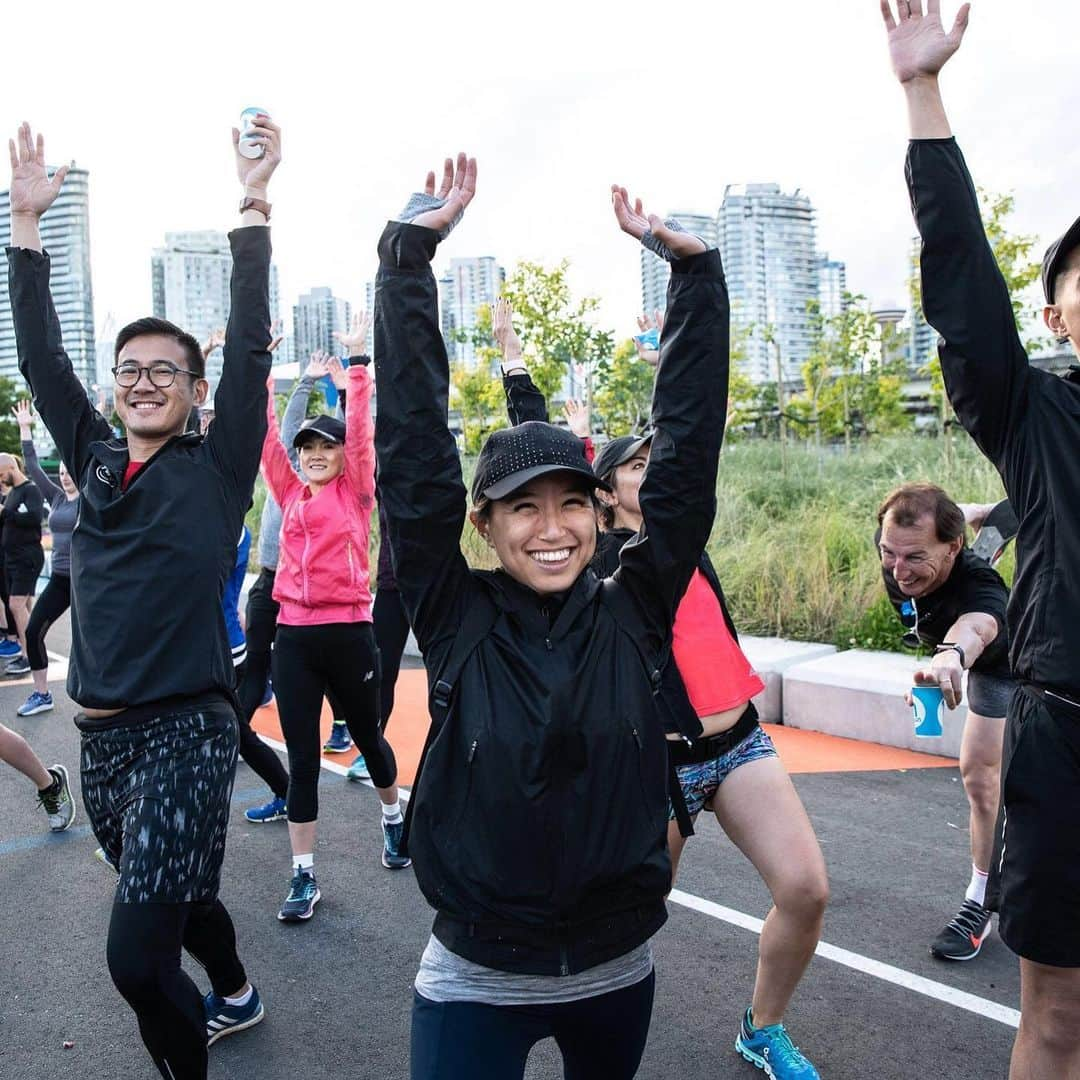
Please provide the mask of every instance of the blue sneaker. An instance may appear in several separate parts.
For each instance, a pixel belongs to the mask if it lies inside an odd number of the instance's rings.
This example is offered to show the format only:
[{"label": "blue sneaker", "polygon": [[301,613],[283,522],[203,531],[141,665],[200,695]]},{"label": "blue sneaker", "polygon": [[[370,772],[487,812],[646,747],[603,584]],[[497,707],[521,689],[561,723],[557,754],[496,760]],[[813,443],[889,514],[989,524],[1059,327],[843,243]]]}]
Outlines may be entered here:
[{"label": "blue sneaker", "polygon": [[353,744],[346,723],[333,722],[330,735],[323,746],[323,753],[344,753],[349,751]]},{"label": "blue sneaker", "polygon": [[792,1042],[782,1023],[756,1028],[752,1024],[751,1011],[748,1007],[743,1018],[739,1033],[735,1041],[735,1048],[742,1057],[764,1071],[766,1075],[777,1080],[820,1080],[817,1070]]},{"label": "blue sneaker", "polygon": [[266,707],[274,698],[274,694],[271,680],[268,676],[264,690],[264,693],[259,707]]},{"label": "blue sneaker", "polygon": [[355,758],[346,775],[347,780],[361,781],[370,779],[370,774],[367,768],[364,756],[361,754]]},{"label": "blue sneaker", "polygon": [[231,1005],[211,991],[204,998],[207,1033],[207,1046],[211,1046],[220,1038],[254,1026],[264,1020],[265,1012],[256,988],[252,987],[251,997],[245,1005]]},{"label": "blue sneaker", "polygon": [[297,868],[291,880],[289,893],[278,914],[278,920],[291,922],[308,920],[312,916],[315,904],[322,898],[312,871]]},{"label": "blue sneaker", "polygon": [[33,691],[24,704],[17,709],[17,716],[26,717],[53,710],[54,706],[52,695],[48,692],[44,693]]},{"label": "blue sneaker", "polygon": [[285,819],[287,815],[287,808],[285,799],[275,797],[265,804],[247,809],[244,813],[245,819],[254,823],[265,823]]},{"label": "blue sneaker", "polygon": [[411,859],[399,853],[400,844],[404,828],[404,820],[392,824],[383,819],[382,824],[384,839],[384,846],[382,856],[382,864],[388,869],[394,870],[405,868],[411,865]]},{"label": "blue sneaker", "polygon": [[8,638],[4,638],[0,640],[0,658],[11,658],[21,654],[21,648],[17,641]]}]

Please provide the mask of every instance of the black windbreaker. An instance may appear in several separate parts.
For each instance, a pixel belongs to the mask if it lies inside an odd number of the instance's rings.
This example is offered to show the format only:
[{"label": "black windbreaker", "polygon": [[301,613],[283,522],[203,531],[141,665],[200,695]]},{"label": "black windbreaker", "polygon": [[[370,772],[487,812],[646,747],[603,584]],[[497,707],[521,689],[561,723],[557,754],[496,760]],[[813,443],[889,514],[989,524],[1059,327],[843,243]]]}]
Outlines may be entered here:
[{"label": "black windbreaker", "polygon": [[271,366],[269,292],[270,239],[266,227],[241,228],[230,234],[234,262],[223,371],[215,397],[216,418],[205,437],[190,433],[173,438],[147,462],[123,492],[120,487],[129,459],[126,441],[115,439],[107,421],[93,408],[64,351],[49,288],[49,256],[24,249],[8,248],[9,286],[21,370],[60,455],[81,493],[79,516],[71,540],[72,622],[80,631],[73,635],[67,688],[70,697],[85,708],[121,708],[216,692],[229,693],[234,685],[234,670],[220,602],[225,583],[235,564],[237,544],[258,471],[266,424],[267,377]]},{"label": "black windbreaker", "polygon": [[1008,610],[1011,667],[1015,677],[1080,698],[1080,390],[1080,385],[1030,366],[1017,331],[1010,296],[984,232],[976,191],[955,139],[912,140],[907,154],[906,173],[914,215],[922,240],[922,298],[927,321],[940,333],[939,351],[947,392],[959,419],[1000,474],[1020,523],[1016,544],[1016,569]]},{"label": "black windbreaker", "polygon": [[[671,877],[667,847],[667,771],[664,733],[645,663],[626,627],[620,625],[594,572],[585,571],[564,598],[543,601],[502,574],[471,571],[459,549],[467,502],[459,457],[447,424],[449,377],[430,262],[438,240],[431,230],[391,222],[380,241],[374,324],[378,410],[376,438],[380,484],[399,587],[432,682],[438,679],[471,604],[494,604],[499,616],[461,671],[448,721],[433,743],[413,799],[410,848],[421,890],[438,913],[434,933],[453,951],[491,967],[540,973],[581,971],[634,948],[661,926]],[[674,612],[705,546],[715,512],[715,477],[726,409],[729,311],[719,254],[713,251],[674,263],[653,415],[656,437],[640,498],[647,529],[625,548],[614,579],[625,615],[657,655],[670,632]]]}]

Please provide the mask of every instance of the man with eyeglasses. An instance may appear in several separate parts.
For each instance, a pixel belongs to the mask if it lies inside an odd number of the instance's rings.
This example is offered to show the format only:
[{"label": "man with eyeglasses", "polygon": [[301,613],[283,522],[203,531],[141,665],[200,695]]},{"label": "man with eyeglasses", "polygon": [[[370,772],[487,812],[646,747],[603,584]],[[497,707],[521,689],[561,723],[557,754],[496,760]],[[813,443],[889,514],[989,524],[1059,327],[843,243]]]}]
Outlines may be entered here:
[{"label": "man with eyeglasses", "polygon": [[[143,1040],[161,1075],[173,1080],[206,1078],[208,1043],[261,1021],[264,1009],[238,958],[233,923],[217,896],[238,745],[233,665],[220,604],[256,479],[265,431],[270,352],[268,182],[280,158],[280,130],[265,117],[244,137],[264,147],[261,158],[235,157],[243,192],[240,225],[231,235],[233,272],[223,371],[216,397],[217,420],[205,436],[185,430],[190,413],[209,393],[199,343],[165,319],[139,319],[117,334],[114,397],[127,438],[117,440],[105,419],[91,406],[63,348],[49,288],[50,257],[42,250],[38,221],[57,197],[67,169],[46,173],[43,140],[24,123],[9,147],[11,156],[9,283],[20,369],[80,495],[80,513],[71,544],[73,638],[67,692],[81,708],[83,799],[97,839],[119,874],[108,938],[107,959],[114,983],[135,1011]],[[204,999],[180,965],[184,948],[205,968],[213,989]]]},{"label": "man with eyeglasses", "polygon": [[953,710],[962,700],[962,677],[967,670],[968,711],[961,742],[960,771],[970,808],[971,877],[960,909],[930,945],[930,953],[941,960],[967,961],[977,956],[990,929],[991,912],[985,899],[999,802],[1000,767],[1005,717],[1015,685],[1009,666],[1006,618],[1009,591],[1000,576],[965,545],[965,513],[940,487],[930,484],[905,484],[891,493],[879,507],[877,540],[885,588],[905,630],[903,641],[911,647],[928,647],[935,653],[927,666],[916,673],[916,683],[940,687],[948,707]]}]

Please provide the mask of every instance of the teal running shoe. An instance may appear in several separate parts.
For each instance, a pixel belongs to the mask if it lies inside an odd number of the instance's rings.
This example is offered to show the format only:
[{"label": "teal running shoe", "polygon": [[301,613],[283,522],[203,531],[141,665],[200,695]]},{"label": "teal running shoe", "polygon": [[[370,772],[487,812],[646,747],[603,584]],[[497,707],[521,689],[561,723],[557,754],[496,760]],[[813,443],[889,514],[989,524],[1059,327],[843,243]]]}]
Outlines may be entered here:
[{"label": "teal running shoe", "polygon": [[401,842],[404,830],[404,821],[390,822],[383,819],[382,824],[384,839],[382,858],[382,863],[385,868],[392,870],[403,869],[411,865],[411,859],[400,852]]},{"label": "teal running shoe", "polygon": [[355,758],[346,775],[347,780],[361,781],[370,779],[370,774],[367,768],[364,756],[361,754]]},{"label": "teal running shoe", "polygon": [[735,1048],[744,1059],[753,1064],[774,1080],[820,1080],[817,1070],[792,1042],[782,1023],[756,1028],[752,1024],[751,1011],[748,1007],[743,1018],[738,1036],[735,1041]]},{"label": "teal running shoe", "polygon": [[322,898],[314,876],[311,871],[297,868],[291,880],[289,893],[278,914],[279,921],[294,922],[307,920],[312,917],[315,905]]}]

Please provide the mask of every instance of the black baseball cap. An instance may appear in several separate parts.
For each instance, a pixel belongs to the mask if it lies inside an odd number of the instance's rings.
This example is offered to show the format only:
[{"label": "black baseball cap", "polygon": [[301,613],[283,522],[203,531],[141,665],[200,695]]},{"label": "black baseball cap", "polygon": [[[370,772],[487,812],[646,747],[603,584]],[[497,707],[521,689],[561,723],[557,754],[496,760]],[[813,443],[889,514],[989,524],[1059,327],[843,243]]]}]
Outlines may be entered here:
[{"label": "black baseball cap", "polygon": [[344,445],[346,429],[344,422],[332,416],[320,415],[305,421],[293,440],[293,448],[299,448],[310,440],[312,436],[318,436],[332,443]]},{"label": "black baseball cap", "polygon": [[625,463],[637,454],[641,448],[650,442],[652,438],[652,432],[641,436],[626,435],[617,437],[607,442],[596,456],[593,463],[593,471],[598,478],[604,478],[620,465]]},{"label": "black baseball cap", "polygon": [[1049,305],[1055,303],[1054,294],[1055,280],[1063,267],[1067,258],[1080,244],[1080,218],[1077,218],[1070,226],[1065,233],[1051,244],[1043,257],[1041,277],[1044,294]]},{"label": "black baseball cap", "polygon": [[472,485],[472,499],[475,504],[482,497],[493,500],[501,499],[537,477],[552,472],[569,472],[581,477],[589,489],[598,486],[611,490],[606,483],[598,483],[586,459],[583,442],[568,430],[542,421],[529,421],[513,427],[496,431],[486,441],[479,455]]}]

